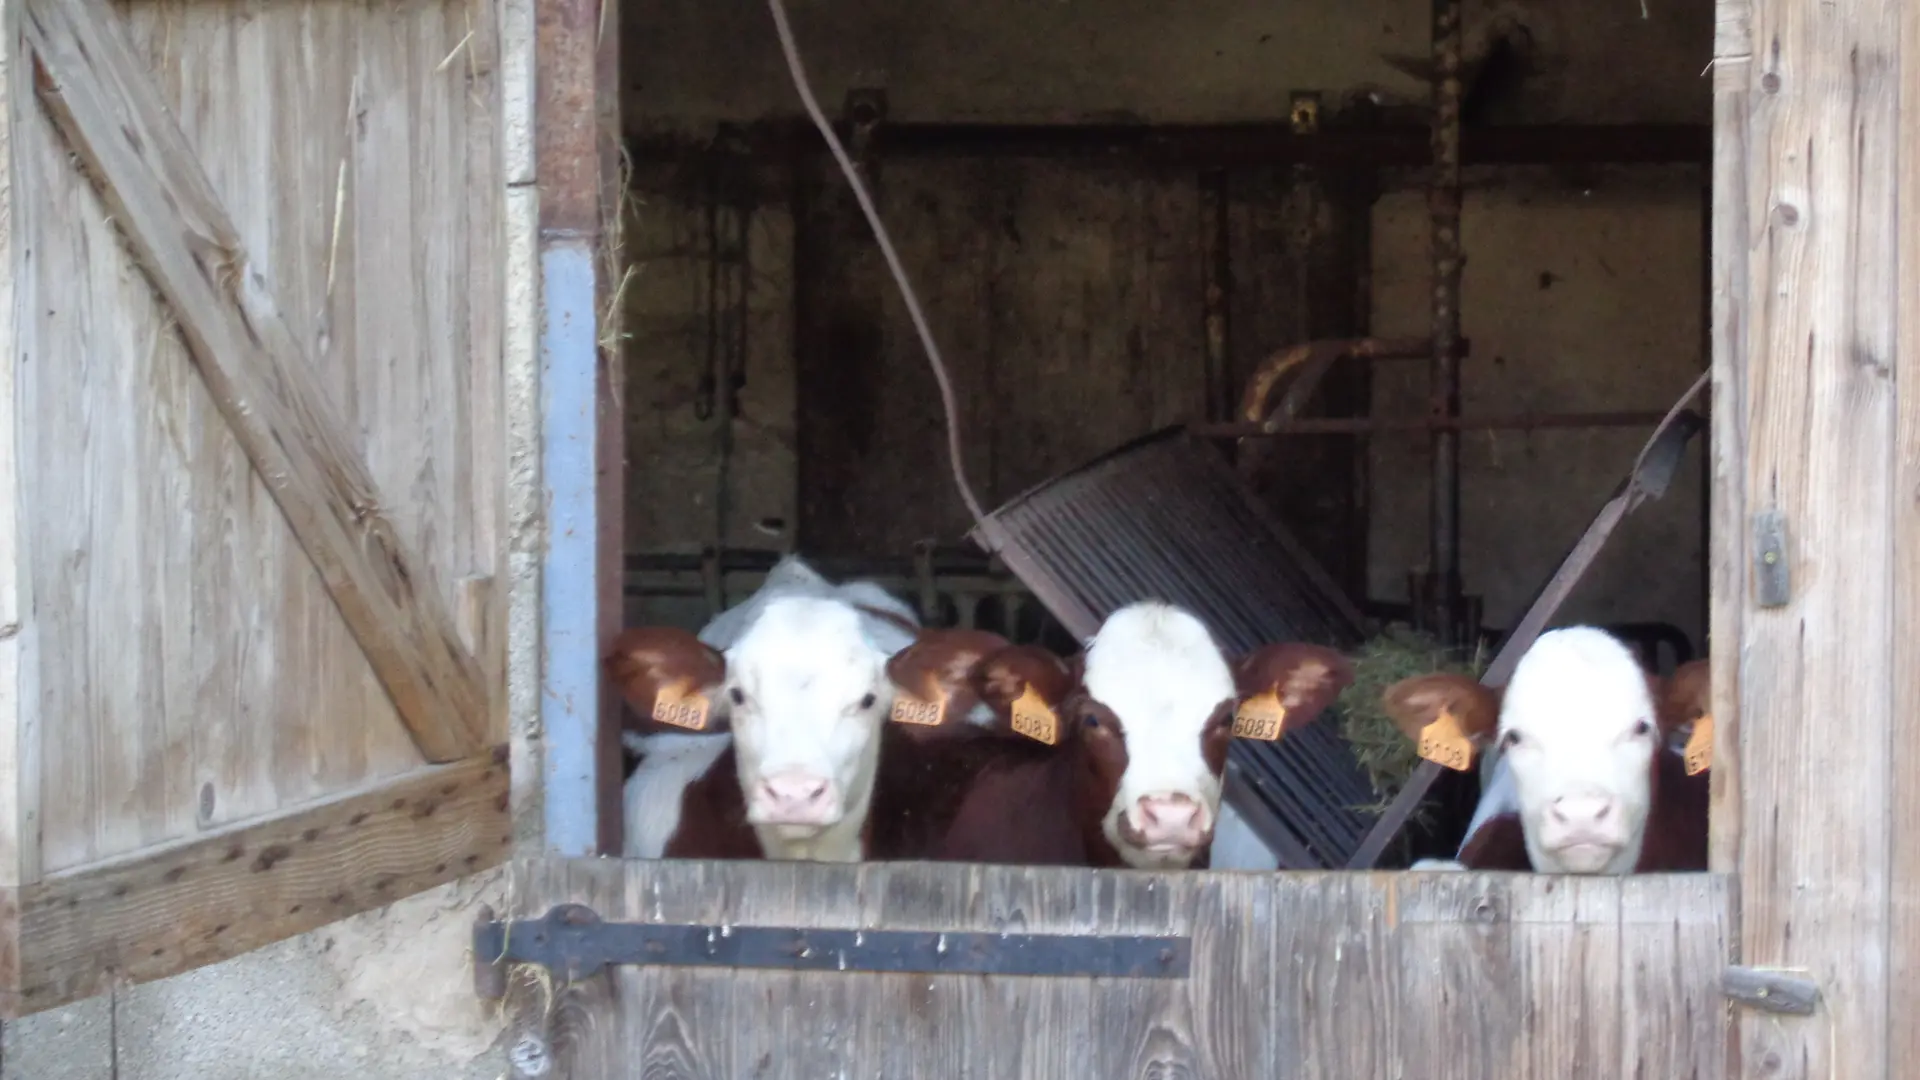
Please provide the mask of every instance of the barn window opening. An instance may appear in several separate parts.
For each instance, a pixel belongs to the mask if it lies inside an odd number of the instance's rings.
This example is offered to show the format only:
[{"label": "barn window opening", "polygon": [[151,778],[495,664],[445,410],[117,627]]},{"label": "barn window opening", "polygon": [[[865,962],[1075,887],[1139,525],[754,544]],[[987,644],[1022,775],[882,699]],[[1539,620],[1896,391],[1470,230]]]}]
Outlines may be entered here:
[{"label": "barn window opening", "polygon": [[[1195,17],[1122,19],[1066,6],[1023,31],[994,16],[803,8],[772,0],[714,11],[622,9],[623,118],[618,326],[628,467],[617,621],[600,645],[622,767],[598,774],[627,858],[923,859],[1159,869],[1705,869],[1707,763],[1714,757],[1705,668],[1707,93],[1683,59],[1706,43],[1700,11],[1581,23],[1572,10],[1383,2],[1266,14],[1223,0],[1220,15],[1267,28],[1243,38]],[[1206,79],[1151,55],[1148,40],[1216,54]],[[752,53],[751,71],[696,62],[724,39]],[[1073,78],[1037,54],[1075,58]]]}]

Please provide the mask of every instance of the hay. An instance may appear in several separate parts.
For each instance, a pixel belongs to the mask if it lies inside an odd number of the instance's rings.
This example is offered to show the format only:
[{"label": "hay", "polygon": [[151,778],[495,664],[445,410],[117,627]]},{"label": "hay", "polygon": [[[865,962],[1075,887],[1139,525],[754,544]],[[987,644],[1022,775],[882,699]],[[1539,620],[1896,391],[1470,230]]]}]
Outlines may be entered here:
[{"label": "hay", "polygon": [[1396,622],[1385,627],[1380,634],[1366,642],[1353,654],[1354,680],[1337,701],[1343,735],[1348,741],[1380,800],[1358,809],[1374,814],[1382,813],[1420,762],[1414,746],[1388,718],[1382,701],[1385,689],[1402,679],[1434,672],[1452,672],[1478,679],[1489,660],[1477,646],[1470,657],[1451,655],[1433,637]]},{"label": "hay", "polygon": [[610,283],[603,293],[603,308],[599,314],[599,334],[596,344],[610,364],[610,395],[616,409],[624,407],[626,367],[623,357],[623,343],[632,336],[625,328],[628,293],[639,272],[638,262],[630,258],[626,250],[627,230],[641,203],[634,193],[632,183],[634,168],[631,158],[623,144],[614,180],[616,187],[604,210],[598,254],[601,264],[598,271],[602,280]]}]

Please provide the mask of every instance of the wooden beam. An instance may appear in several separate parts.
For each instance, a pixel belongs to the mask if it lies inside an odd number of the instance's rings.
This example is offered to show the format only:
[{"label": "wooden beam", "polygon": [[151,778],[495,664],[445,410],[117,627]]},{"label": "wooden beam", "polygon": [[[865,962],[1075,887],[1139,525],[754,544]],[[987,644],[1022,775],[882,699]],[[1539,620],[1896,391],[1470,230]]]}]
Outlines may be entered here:
[{"label": "wooden beam", "polygon": [[465,762],[421,770],[263,822],[250,822],[177,844],[50,877],[37,884],[0,890],[0,910],[9,940],[0,943],[0,1017],[12,1019],[89,997],[115,983],[150,981],[223,960],[496,865],[511,852],[506,749],[502,746]]},{"label": "wooden beam", "polygon": [[[26,264],[19,252],[25,219],[17,213],[14,186],[0,183],[0,887],[35,879],[40,865],[39,799],[41,786],[40,727],[28,702],[22,700],[23,612],[32,610],[32,579],[20,530],[22,487],[20,452],[29,442],[32,418],[22,416],[18,358],[32,351],[30,321],[23,345],[20,312],[33,302],[19,294],[16,272]],[[23,51],[14,28],[17,21],[10,10],[0,13],[0,163],[12,163],[15,119],[23,104],[16,74]]]},{"label": "wooden beam", "polygon": [[1749,534],[1745,495],[1747,320],[1749,247],[1748,191],[1750,162],[1748,137],[1751,52],[1749,0],[1719,0],[1714,64],[1715,120],[1711,213],[1711,357],[1712,373],[1710,522],[1709,609],[1708,647],[1716,737],[1711,773],[1710,868],[1719,873],[1737,871],[1741,815],[1739,678],[1748,577]]},{"label": "wooden beam", "polygon": [[89,172],[141,265],[171,306],[213,398],[282,510],[426,759],[437,762],[460,759],[483,746],[492,721],[483,675],[461,640],[435,588],[381,510],[382,498],[302,347],[280,314],[273,295],[159,91],[124,41],[120,17],[105,0],[24,0],[19,6],[41,100]]},{"label": "wooden beam", "polygon": [[1894,789],[1886,809],[1891,820],[1888,948],[1882,965],[1887,975],[1888,1063],[1895,1072],[1913,1068],[1920,1059],[1920,1026],[1910,1020],[1920,1003],[1920,988],[1912,974],[1920,956],[1920,764],[1920,665],[1920,536],[1920,311],[1913,302],[1920,287],[1920,0],[1906,0],[1898,9],[1897,42],[1902,63],[1899,80],[1899,121],[1894,135],[1897,209],[1893,224],[1873,223],[1897,236],[1897,283],[1887,301],[1897,307],[1894,474],[1891,483],[1893,521],[1891,525],[1892,592],[1890,729],[1885,746]]},{"label": "wooden beam", "polygon": [[[1913,354],[1898,349],[1902,306],[1912,302],[1898,256],[1914,217],[1901,215],[1902,192],[1912,189],[1912,116],[1901,117],[1902,87],[1920,73],[1903,67],[1901,20],[1914,0],[1865,0],[1839,5],[1757,0],[1751,7],[1752,58],[1738,82],[1719,89],[1746,96],[1746,169],[1741,191],[1748,228],[1735,242],[1746,255],[1746,287],[1738,309],[1724,312],[1723,334],[1745,333],[1741,356],[1722,358],[1745,378],[1737,403],[1745,436],[1740,474],[1743,521],[1721,521],[1735,532],[1714,541],[1745,581],[1738,640],[1715,640],[1716,668],[1737,668],[1740,916],[1739,964],[1796,974],[1819,986],[1821,1006],[1808,1018],[1736,1011],[1740,1074],[1875,1079],[1907,1075],[1911,1060],[1890,1055],[1890,1042],[1912,1023],[1889,1009],[1890,990],[1908,976],[1891,961],[1894,851],[1916,842],[1895,812],[1912,779],[1901,772],[1916,720],[1895,710],[1897,681],[1914,678],[1896,659],[1912,652],[1894,621],[1896,601],[1920,551],[1895,549],[1896,521],[1912,512],[1913,489],[1899,488],[1897,383],[1920,376]],[[1789,566],[1784,603],[1762,606],[1750,551],[1757,517],[1779,513]]]}]

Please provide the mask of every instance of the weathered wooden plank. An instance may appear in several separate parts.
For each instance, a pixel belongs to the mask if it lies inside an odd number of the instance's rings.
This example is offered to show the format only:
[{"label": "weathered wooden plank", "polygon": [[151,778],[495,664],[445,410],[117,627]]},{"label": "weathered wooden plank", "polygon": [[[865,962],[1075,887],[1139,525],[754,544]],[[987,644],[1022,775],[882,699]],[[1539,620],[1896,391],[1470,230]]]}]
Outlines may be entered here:
[{"label": "weathered wooden plank", "polygon": [[[732,1027],[716,1037],[732,1038],[733,1074],[797,1080],[855,1070],[862,1053],[859,1009],[868,1003],[859,986],[836,975],[740,970],[730,978]],[[847,864],[745,862],[730,865],[724,910],[732,922],[757,925],[841,928],[860,925],[862,914],[862,866]],[[704,1015],[698,1019],[702,1028],[712,1022]],[[664,892],[659,900],[662,910],[667,902]]]},{"label": "weathered wooden plank", "polygon": [[[1093,995],[1094,1075],[1119,1080],[1204,1075],[1195,1034],[1193,985],[1160,980],[1095,979]],[[1193,932],[1192,878],[1185,875],[1163,875],[1132,871],[1094,871],[1095,932],[1111,934],[1184,934]]]},{"label": "weathered wooden plank", "polygon": [[351,793],[276,819],[239,825],[199,838],[3,891],[0,902],[17,914],[17,982],[0,987],[0,1016],[10,1018],[72,1002],[106,988],[102,980],[145,982],[224,959],[489,867],[505,857],[511,845],[504,747],[483,756]]},{"label": "weathered wooden plank", "polygon": [[[568,1022],[556,1034],[556,1050],[562,1052],[573,1076],[584,1078],[630,1075],[676,1080],[708,1080],[735,1075],[731,1005],[733,972],[629,965],[573,987],[568,996]],[[609,860],[590,863],[597,875],[579,897],[608,921],[725,923],[734,916],[730,903],[737,894],[732,877],[736,864],[677,861],[627,862]]]},{"label": "weathered wooden plank", "polygon": [[[30,604],[30,578],[20,540],[22,403],[17,365],[22,321],[18,317],[22,288],[16,277],[17,235],[13,168],[0,169],[0,887],[20,884],[37,876],[39,861],[38,803],[40,788],[39,728],[31,711],[23,709],[22,603]],[[13,161],[15,114],[20,102],[14,79],[21,66],[20,45],[12,7],[0,13],[0,163]]]},{"label": "weathered wooden plank", "polygon": [[1273,878],[1274,950],[1269,972],[1273,985],[1269,1025],[1274,1031],[1270,1075],[1405,1076],[1400,1047],[1403,1034],[1398,926],[1399,892],[1409,884],[1400,874],[1379,873],[1323,875],[1287,873]]},{"label": "weathered wooden plank", "polygon": [[1733,923],[1732,878],[1720,875],[1661,875],[1635,875],[1618,883],[1619,925],[1618,1064],[1605,1072],[1606,1076],[1727,1077],[1727,1051],[1732,1031],[1728,1012],[1720,991],[1718,973],[1725,965]]},{"label": "weathered wooden plank", "polygon": [[1895,289],[1882,299],[1896,308],[1895,437],[1889,532],[1891,547],[1891,695],[1885,765],[1894,781],[1887,810],[1890,820],[1889,919],[1887,957],[1888,1066],[1896,1073],[1920,1063],[1920,1025],[1911,1021],[1920,1007],[1920,988],[1913,974],[1920,963],[1920,795],[1914,779],[1920,775],[1920,752],[1913,746],[1920,733],[1920,574],[1915,569],[1920,563],[1920,313],[1912,299],[1920,293],[1920,4],[1910,1],[1898,6],[1899,92],[1894,163],[1898,222],[1897,237]]},{"label": "weathered wooden plank", "polygon": [[[992,1056],[991,1041],[979,1038],[984,1028],[984,979],[978,975],[876,975],[852,989],[844,978],[833,981],[837,988],[851,991],[846,999],[854,1006],[846,1019],[859,1027],[856,1056],[842,1064],[850,1073],[872,1069],[880,1076],[931,1075],[960,1078],[998,1076],[979,1059]],[[967,865],[933,868],[917,863],[877,863],[864,867],[861,927],[909,930],[975,929],[976,868]]]},{"label": "weathered wooden plank", "polygon": [[1276,918],[1274,879],[1264,874],[1208,873],[1191,875],[1188,907],[1192,913],[1193,965],[1186,989],[1192,1005],[1194,1042],[1201,1076],[1231,1077],[1269,1074],[1274,1055],[1273,1036]]},{"label": "weathered wooden plank", "polygon": [[1897,313],[1906,302],[1899,273],[1900,147],[1901,44],[1899,0],[1881,0],[1831,7],[1762,0],[1752,10],[1747,186],[1748,252],[1744,476],[1745,514],[1778,511],[1786,518],[1793,594],[1782,608],[1746,607],[1737,640],[1716,645],[1742,650],[1738,686],[1741,802],[1739,963],[1802,970],[1822,987],[1825,1008],[1805,1019],[1736,1009],[1743,1069],[1878,1079],[1902,1072],[1889,1058],[1889,870],[1899,834],[1888,811],[1898,796],[1894,685],[1912,674],[1896,666],[1895,594],[1913,556],[1894,550]]},{"label": "weathered wooden plank", "polygon": [[1525,875],[1451,874],[1430,874],[1415,887],[1402,886],[1399,895],[1399,959],[1401,1048],[1405,1061],[1425,1069],[1434,1080],[1513,1075],[1513,1053],[1522,1032],[1527,988],[1512,954],[1512,891],[1529,886]]},{"label": "weathered wooden plank", "polygon": [[[1018,1078],[1022,1080],[1094,1080],[1098,1075],[1093,1069],[1095,1028],[1099,1021],[1094,1012],[1092,982],[1084,978],[983,977],[978,1031],[972,1037],[975,1073],[984,1078]],[[1037,872],[1013,866],[984,866],[976,868],[978,910],[974,918],[984,930],[1041,933],[1092,933],[1095,925],[1093,875],[1070,871]]]},{"label": "weathered wooden plank", "polygon": [[1522,1076],[1611,1080],[1623,1074],[1618,1070],[1622,999],[1620,981],[1621,959],[1620,882],[1593,878],[1551,879],[1531,876],[1511,892],[1512,946],[1521,999],[1520,1034],[1505,1074]]},{"label": "weathered wooden plank", "polygon": [[1711,430],[1709,654],[1713,685],[1712,704],[1717,736],[1711,777],[1710,864],[1718,872],[1736,871],[1742,818],[1741,789],[1740,684],[1743,624],[1749,578],[1743,550],[1747,533],[1746,480],[1748,318],[1751,235],[1748,213],[1750,170],[1757,165],[1749,158],[1750,10],[1748,0],[1718,0],[1718,33],[1714,66],[1714,139],[1711,241],[1712,426]]},{"label": "weathered wooden plank", "polygon": [[102,0],[28,0],[21,19],[36,59],[41,99],[95,179],[149,275],[171,304],[213,396],[273,494],[428,759],[450,761],[478,748],[491,719],[476,663],[460,643],[438,593],[419,576],[423,565],[398,539],[380,509],[382,497],[350,444],[305,355],[179,129],[122,39],[117,17]]}]

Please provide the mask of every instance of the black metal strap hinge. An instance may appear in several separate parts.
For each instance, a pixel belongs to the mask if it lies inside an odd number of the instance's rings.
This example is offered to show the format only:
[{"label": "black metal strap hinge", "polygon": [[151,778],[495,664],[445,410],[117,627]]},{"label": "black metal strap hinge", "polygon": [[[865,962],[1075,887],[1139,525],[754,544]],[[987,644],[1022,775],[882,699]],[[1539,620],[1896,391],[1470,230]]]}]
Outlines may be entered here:
[{"label": "black metal strap hinge", "polygon": [[604,922],[590,907],[562,903],[539,919],[496,921],[490,908],[481,908],[473,933],[476,994],[492,1000],[504,996],[507,963],[544,965],[555,976],[577,981],[613,965],[737,967],[814,972],[906,973],[1076,977],[1183,978],[1189,974],[1191,937],[835,929],[754,926]]}]

